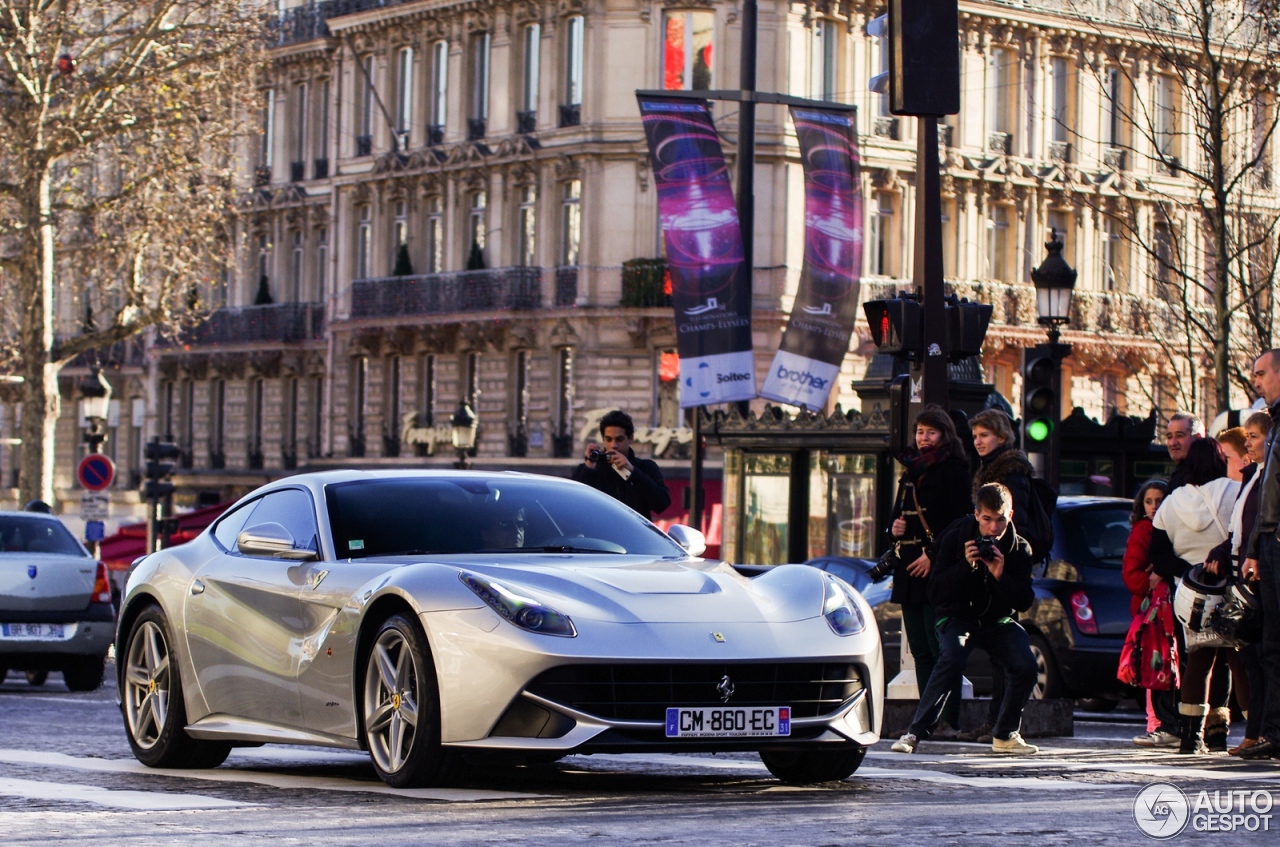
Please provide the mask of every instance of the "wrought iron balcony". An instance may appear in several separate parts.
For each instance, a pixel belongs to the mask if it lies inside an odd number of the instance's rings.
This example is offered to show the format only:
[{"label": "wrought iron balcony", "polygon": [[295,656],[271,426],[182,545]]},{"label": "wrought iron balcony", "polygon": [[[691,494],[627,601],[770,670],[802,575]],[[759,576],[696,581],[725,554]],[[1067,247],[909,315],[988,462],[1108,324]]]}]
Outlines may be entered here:
[{"label": "wrought iron balcony", "polygon": [[257,166],[254,171],[254,177],[255,185],[260,186],[270,185],[272,177],[272,170],[270,166]]},{"label": "wrought iron balcony", "polygon": [[558,307],[571,307],[576,305],[578,296],[578,282],[579,268],[575,265],[570,266],[562,266],[555,268],[555,286],[554,305]]},{"label": "wrought iron balcony", "polygon": [[440,146],[444,141],[445,127],[442,125],[429,125],[427,128],[427,146]]},{"label": "wrought iron balcony", "polygon": [[560,115],[559,126],[564,127],[578,126],[581,122],[581,104],[561,104],[559,108]]},{"label": "wrought iron balcony", "polygon": [[371,135],[360,135],[355,138],[356,145],[355,155],[358,157],[372,155],[372,145],[373,139]]},{"label": "wrought iron balcony", "polygon": [[290,181],[294,183],[302,182],[305,178],[305,161],[293,161],[290,165]]},{"label": "wrought iron balcony", "polygon": [[282,11],[272,25],[271,43],[278,47],[331,36],[327,21],[333,18],[356,13],[370,9],[397,6],[410,0],[319,0]]},{"label": "wrought iron balcony", "polygon": [[487,130],[487,122],[485,118],[472,118],[468,120],[468,140],[473,141],[482,139],[486,136]]},{"label": "wrought iron balcony", "polygon": [[319,303],[280,303],[280,304],[228,307],[216,310],[203,322],[182,332],[177,340],[169,343],[193,346],[213,346],[229,344],[295,343],[323,338],[324,328],[324,306]]},{"label": "wrought iron balcony", "polygon": [[538,309],[541,303],[541,283],[542,269],[538,267],[509,267],[495,269],[423,275],[362,279],[352,282],[351,318],[385,317],[499,310],[524,311]]},{"label": "wrought iron balcony", "polygon": [[524,134],[530,134],[536,132],[537,128],[537,111],[519,111],[516,113],[517,123],[517,132]]},{"label": "wrought iron balcony", "polygon": [[324,179],[328,177],[329,173],[329,162],[328,158],[315,158],[313,165],[313,169],[314,179]]},{"label": "wrought iron balcony", "polygon": [[67,365],[74,367],[91,367],[96,365],[106,367],[141,366],[144,362],[145,353],[142,338],[134,337],[110,345],[98,350],[80,354],[73,358]]}]

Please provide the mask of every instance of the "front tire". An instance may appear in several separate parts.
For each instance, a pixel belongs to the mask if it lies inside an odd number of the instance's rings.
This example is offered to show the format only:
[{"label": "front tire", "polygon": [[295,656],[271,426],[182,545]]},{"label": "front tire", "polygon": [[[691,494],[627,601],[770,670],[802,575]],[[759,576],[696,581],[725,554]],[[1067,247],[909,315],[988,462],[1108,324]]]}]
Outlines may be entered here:
[{"label": "front tire", "polygon": [[447,784],[455,778],[458,767],[458,753],[441,748],[440,740],[439,696],[430,650],[420,626],[405,615],[393,615],[380,626],[365,657],[362,711],[366,738],[372,762],[380,778],[391,787],[429,786]]},{"label": "front tire", "polygon": [[211,768],[223,763],[231,749],[230,744],[193,739],[185,731],[186,719],[181,680],[177,661],[171,650],[172,638],[166,615],[158,606],[150,606],[138,616],[129,633],[123,653],[122,708],[129,742],[136,759],[153,768]]},{"label": "front tire", "polygon": [[102,684],[105,672],[105,662],[103,657],[84,657],[75,660],[62,668],[64,681],[70,691],[77,692],[85,692],[97,690]]},{"label": "front tire", "polygon": [[853,774],[865,758],[866,747],[834,751],[815,750],[779,751],[761,751],[760,756],[764,766],[778,779],[787,784],[802,785],[843,780]]},{"label": "front tire", "polygon": [[39,687],[44,685],[48,676],[48,670],[42,669],[40,670],[26,670],[25,674],[28,684],[33,687]]},{"label": "front tire", "polygon": [[1029,632],[1029,642],[1036,666],[1036,683],[1031,694],[1031,699],[1050,699],[1063,697],[1065,692],[1053,653],[1045,639],[1037,633]]}]

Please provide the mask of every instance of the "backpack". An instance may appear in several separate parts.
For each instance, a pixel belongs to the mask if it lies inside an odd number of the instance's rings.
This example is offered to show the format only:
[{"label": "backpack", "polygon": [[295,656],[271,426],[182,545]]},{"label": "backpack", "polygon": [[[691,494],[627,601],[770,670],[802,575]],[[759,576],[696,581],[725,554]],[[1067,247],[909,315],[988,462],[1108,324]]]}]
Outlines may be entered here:
[{"label": "backpack", "polygon": [[1019,534],[1026,538],[1031,547],[1034,561],[1042,561],[1049,556],[1054,540],[1054,532],[1052,522],[1052,515],[1056,508],[1058,494],[1043,478],[1029,475],[1029,483],[1031,492],[1029,521]]}]

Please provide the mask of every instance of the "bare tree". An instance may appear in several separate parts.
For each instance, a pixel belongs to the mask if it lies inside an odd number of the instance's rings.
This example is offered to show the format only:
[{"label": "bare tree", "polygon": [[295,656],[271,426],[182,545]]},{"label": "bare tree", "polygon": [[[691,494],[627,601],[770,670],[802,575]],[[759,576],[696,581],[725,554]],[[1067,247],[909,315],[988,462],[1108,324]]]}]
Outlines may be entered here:
[{"label": "bare tree", "polygon": [[22,376],[21,498],[52,500],[55,432],[60,403],[57,377],[68,361],[156,326],[168,332],[200,315],[209,291],[229,262],[228,213],[234,202],[235,141],[245,135],[254,78],[264,44],[263,18],[253,3],[240,0],[153,0],[147,3],[122,3],[111,0],[0,0],[0,286],[0,364]]},{"label": "bare tree", "polygon": [[[1103,97],[1103,145],[1114,149],[1113,157],[1126,156],[1137,175],[1124,180],[1125,198],[1107,198],[1101,192],[1089,202],[1119,225],[1127,239],[1137,245],[1155,280],[1155,298],[1145,307],[1150,333],[1172,359],[1183,364],[1191,381],[1178,391],[1183,402],[1196,399],[1196,385],[1207,375],[1212,377],[1215,408],[1229,408],[1232,386],[1248,390],[1251,363],[1258,351],[1272,347],[1275,331],[1271,288],[1276,279],[1280,207],[1273,169],[1273,139],[1277,126],[1276,88],[1280,78],[1280,42],[1276,0],[1149,0],[1122,4],[1109,0],[1074,0],[1073,7],[1097,37],[1099,60],[1091,64]],[[1140,173],[1142,161],[1154,163],[1148,174]]]}]

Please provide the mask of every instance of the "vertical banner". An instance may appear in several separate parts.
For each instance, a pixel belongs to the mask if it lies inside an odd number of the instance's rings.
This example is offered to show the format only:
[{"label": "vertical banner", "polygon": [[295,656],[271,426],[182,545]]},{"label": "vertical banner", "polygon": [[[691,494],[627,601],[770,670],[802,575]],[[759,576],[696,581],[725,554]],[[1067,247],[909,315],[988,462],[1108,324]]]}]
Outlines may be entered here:
[{"label": "vertical banner", "polygon": [[639,97],[639,105],[649,148],[670,277],[680,360],[680,407],[753,399],[756,393],[751,327],[751,301],[749,272],[744,263],[741,231],[728,171],[706,101],[673,98]]},{"label": "vertical banner", "polygon": [[821,410],[839,373],[857,317],[862,254],[863,222],[855,112],[792,107],[791,111],[802,154],[805,192],[805,247],[799,287],[782,343],[764,382],[760,396],[813,410]]}]

